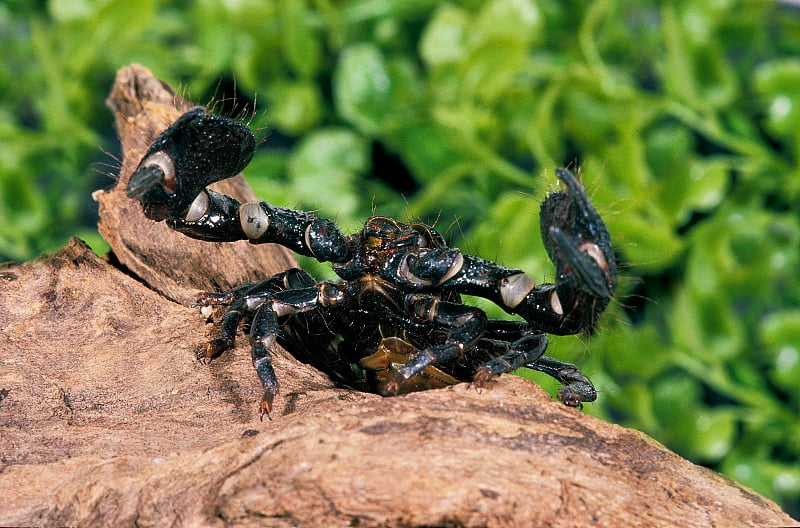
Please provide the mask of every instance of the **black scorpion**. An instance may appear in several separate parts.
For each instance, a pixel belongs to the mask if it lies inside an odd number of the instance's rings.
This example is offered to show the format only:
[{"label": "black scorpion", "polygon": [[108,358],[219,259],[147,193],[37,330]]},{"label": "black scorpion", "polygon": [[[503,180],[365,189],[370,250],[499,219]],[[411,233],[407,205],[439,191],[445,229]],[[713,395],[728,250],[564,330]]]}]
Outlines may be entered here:
[{"label": "black scorpion", "polygon": [[[226,306],[218,336],[198,350],[198,359],[210,360],[233,346],[238,326],[243,322],[250,326],[253,364],[265,390],[260,406],[261,416],[269,414],[279,386],[271,361],[270,347],[276,339],[296,356],[323,369],[340,384],[391,395],[468,381],[481,389],[494,377],[525,366],[555,377],[563,386],[557,396],[564,404],[576,407],[596,399],[595,388],[576,366],[544,355],[548,343],[546,334],[565,335],[591,331],[613,295],[616,284],[616,267],[608,230],[575,177],[565,169],[555,171],[565,190],[549,194],[541,206],[541,238],[556,269],[554,284],[538,284],[521,270],[507,268],[448,246],[436,229],[422,223],[402,223],[380,215],[369,218],[359,232],[345,237],[332,221],[308,213],[259,202],[243,203],[204,187],[237,174],[251,161],[256,145],[252,132],[241,123],[192,108],[155,140],[130,178],[126,194],[142,203],[146,216],[191,237],[207,241],[249,240],[252,244],[278,243],[297,253],[331,263],[340,280],[318,282],[302,269],[292,268],[259,282],[246,284],[227,292],[199,294],[197,306]],[[462,303],[461,294],[483,297],[524,320],[492,320],[479,308]]]}]

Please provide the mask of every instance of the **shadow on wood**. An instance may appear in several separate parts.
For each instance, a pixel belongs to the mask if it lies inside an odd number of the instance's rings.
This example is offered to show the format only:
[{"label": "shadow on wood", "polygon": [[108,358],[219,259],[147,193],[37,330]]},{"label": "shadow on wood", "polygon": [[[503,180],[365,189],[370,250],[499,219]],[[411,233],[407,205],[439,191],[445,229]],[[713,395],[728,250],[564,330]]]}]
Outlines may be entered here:
[{"label": "shadow on wood", "polygon": [[[271,422],[258,422],[257,403],[262,391],[250,364],[247,341],[207,366],[193,360],[194,349],[206,340],[206,326],[198,312],[187,307],[197,290],[228,286],[267,275],[292,263],[291,256],[278,247],[194,242],[144,218],[138,206],[124,198],[124,184],[149,142],[190,106],[140,65],[120,70],[109,104],[115,113],[125,155],[119,187],[99,194],[101,231],[113,247],[114,257],[100,260],[77,238],[61,250],[27,263],[0,267],[0,433],[0,496],[4,497],[0,525],[147,526],[742,526],[788,526],[796,524],[773,503],[743,487],[675,455],[641,433],[605,423],[560,404],[531,382],[505,375],[492,388],[479,394],[463,385],[391,398],[336,389],[323,374],[276,350],[275,366],[283,387]],[[246,198],[250,191],[240,182],[225,183],[225,191]]]}]

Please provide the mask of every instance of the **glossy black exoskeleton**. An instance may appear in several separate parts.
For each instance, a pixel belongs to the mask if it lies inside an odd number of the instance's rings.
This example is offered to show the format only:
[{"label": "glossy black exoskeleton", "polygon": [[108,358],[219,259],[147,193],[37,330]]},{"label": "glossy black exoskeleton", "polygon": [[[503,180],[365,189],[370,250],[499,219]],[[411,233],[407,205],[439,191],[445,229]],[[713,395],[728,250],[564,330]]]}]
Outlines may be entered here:
[{"label": "glossy black exoskeleton", "polygon": [[[548,334],[563,335],[590,331],[612,297],[616,284],[616,268],[608,231],[576,178],[564,168],[556,172],[566,190],[549,194],[541,208],[541,236],[557,271],[554,284],[538,284],[521,270],[511,269],[449,247],[436,229],[421,223],[404,224],[379,215],[368,219],[360,231],[346,237],[331,220],[261,202],[243,203],[205,188],[208,184],[236,175],[251,159],[256,145],[252,133],[240,123],[194,108],[158,137],[128,181],[128,196],[141,201],[146,215],[194,238],[211,241],[248,240],[252,243],[278,243],[298,253],[331,263],[340,280],[318,282],[302,269],[291,269],[264,280],[221,293],[201,293],[198,306],[226,305],[219,336],[200,349],[197,358],[210,360],[233,346],[239,323],[249,323],[254,366],[265,389],[260,408],[262,416],[269,413],[279,386],[271,363],[270,346],[276,339],[299,358],[321,368],[341,384],[391,395],[467,381],[482,388],[494,377],[524,366],[546,373],[564,384],[557,397],[570,407],[596,400],[595,388],[576,366],[544,355]],[[460,294],[484,297],[523,321],[490,320],[481,309],[462,303]]]}]

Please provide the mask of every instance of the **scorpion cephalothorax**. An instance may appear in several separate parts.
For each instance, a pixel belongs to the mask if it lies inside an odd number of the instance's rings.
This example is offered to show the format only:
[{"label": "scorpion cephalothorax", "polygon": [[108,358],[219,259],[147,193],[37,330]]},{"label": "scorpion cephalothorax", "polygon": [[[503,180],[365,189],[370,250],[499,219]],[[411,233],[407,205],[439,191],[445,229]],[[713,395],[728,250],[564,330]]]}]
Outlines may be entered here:
[{"label": "scorpion cephalothorax", "polygon": [[[276,339],[300,358],[323,369],[338,383],[389,395],[469,381],[481,388],[497,375],[525,366],[548,374],[564,384],[557,397],[566,405],[577,406],[597,398],[593,384],[573,365],[544,355],[548,334],[567,335],[591,330],[613,295],[616,284],[616,268],[608,231],[576,178],[566,169],[556,171],[566,190],[550,194],[541,206],[541,236],[557,271],[554,284],[538,284],[521,270],[510,269],[448,246],[436,229],[421,223],[406,224],[378,215],[367,220],[361,231],[345,237],[332,221],[308,213],[274,206],[264,202],[241,203],[228,196],[206,189],[206,185],[238,174],[251,159],[256,145],[250,129],[233,120],[208,114],[201,107],[190,110],[156,139],[129,180],[127,195],[141,202],[149,219],[165,220],[172,229],[201,240],[280,244],[300,254],[331,262],[339,281],[316,281],[304,270],[292,268],[260,282],[247,284],[228,292],[199,294],[198,306],[226,305],[219,336],[200,349],[197,356],[208,361],[232,347],[239,323],[249,323],[253,363],[265,389],[260,412],[268,415],[279,388],[268,349]],[[461,293],[489,299],[510,314],[519,314],[525,321],[490,320],[481,309],[462,303]]]}]

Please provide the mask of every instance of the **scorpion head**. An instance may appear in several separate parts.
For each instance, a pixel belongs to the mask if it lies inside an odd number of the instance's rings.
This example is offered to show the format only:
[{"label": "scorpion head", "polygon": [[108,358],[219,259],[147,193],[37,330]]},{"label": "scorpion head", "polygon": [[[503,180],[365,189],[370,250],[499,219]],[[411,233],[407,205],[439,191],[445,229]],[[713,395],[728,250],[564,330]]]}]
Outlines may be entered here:
[{"label": "scorpion head", "polygon": [[231,119],[207,114],[203,108],[198,107],[188,111],[158,137],[149,149],[130,178],[127,187],[127,196],[143,203],[145,215],[154,220],[183,216],[195,198],[207,185],[236,175],[250,162],[255,149],[255,138],[247,127]]}]

